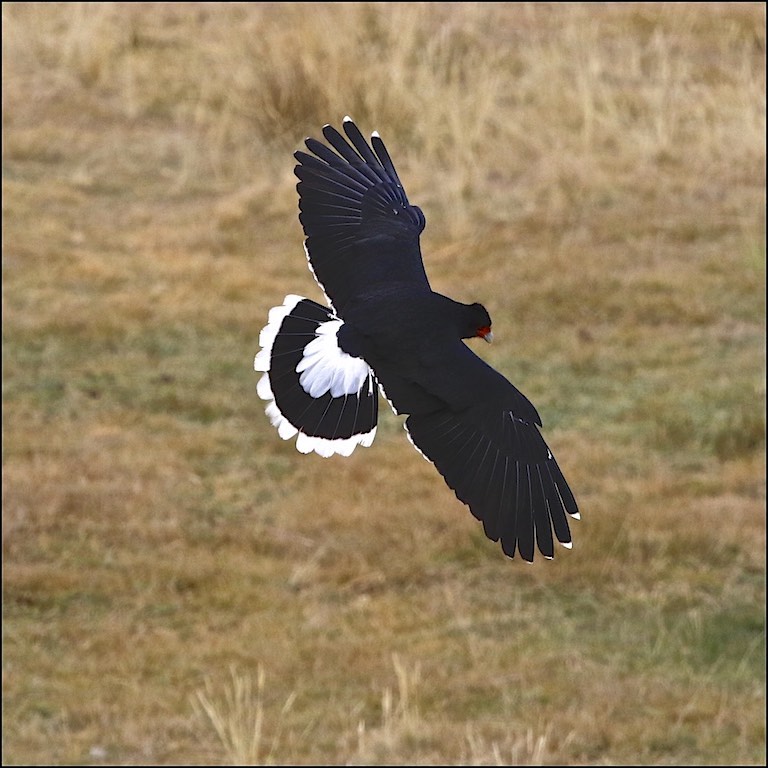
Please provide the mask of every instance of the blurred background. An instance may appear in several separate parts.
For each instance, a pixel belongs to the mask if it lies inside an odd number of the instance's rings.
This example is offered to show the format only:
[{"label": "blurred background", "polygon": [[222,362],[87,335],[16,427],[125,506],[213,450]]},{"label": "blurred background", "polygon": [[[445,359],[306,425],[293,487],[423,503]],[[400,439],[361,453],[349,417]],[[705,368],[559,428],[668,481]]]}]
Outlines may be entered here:
[{"label": "blurred background", "polygon": [[[765,764],[765,6],[761,3],[257,3],[3,3],[3,759],[6,764],[385,763],[544,764]],[[428,217],[421,243],[433,288],[464,301],[481,300],[492,312],[496,344],[477,350],[530,397],[583,510],[571,550],[530,566],[507,559],[404,436],[401,420],[383,408],[377,442],[347,459],[302,456],[267,423],[251,366],[267,311],[291,292],[322,300],[301,251],[292,151],[346,114],[384,138],[410,198]]]}]

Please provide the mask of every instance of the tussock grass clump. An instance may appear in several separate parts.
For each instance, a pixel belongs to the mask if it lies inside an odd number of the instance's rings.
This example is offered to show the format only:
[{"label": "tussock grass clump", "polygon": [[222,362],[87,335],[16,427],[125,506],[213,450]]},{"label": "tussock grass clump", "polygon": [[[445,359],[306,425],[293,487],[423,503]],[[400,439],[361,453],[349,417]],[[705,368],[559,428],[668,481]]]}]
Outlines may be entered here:
[{"label": "tussock grass clump", "polygon": [[[271,763],[279,742],[279,726],[271,736],[271,745],[268,751],[265,746],[263,697],[266,673],[260,665],[257,671],[256,690],[249,674],[230,669],[231,680],[222,694],[217,695],[210,680],[206,681],[204,689],[197,691],[196,704],[202,717],[213,727],[226,752],[227,762],[232,765],[242,766]],[[291,708],[295,695],[291,694],[283,705],[281,716],[285,715]]]}]

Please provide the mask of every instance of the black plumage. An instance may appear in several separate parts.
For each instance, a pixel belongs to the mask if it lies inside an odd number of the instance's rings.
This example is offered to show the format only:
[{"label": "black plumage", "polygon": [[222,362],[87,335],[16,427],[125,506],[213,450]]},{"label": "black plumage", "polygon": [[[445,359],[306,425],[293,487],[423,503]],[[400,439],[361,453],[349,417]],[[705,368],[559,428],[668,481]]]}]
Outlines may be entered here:
[{"label": "black plumage", "polygon": [[328,145],[308,137],[307,152],[296,151],[300,217],[309,266],[328,299],[330,310],[300,297],[287,297],[262,333],[263,352],[257,357],[257,369],[265,372],[259,394],[272,401],[267,411],[283,437],[297,436],[298,450],[349,454],[356,444],[369,445],[375,431],[376,414],[371,382],[375,380],[397,414],[407,414],[405,426],[412,443],[439,471],[460,500],[482,521],[487,538],[501,542],[504,553],[531,561],[536,547],[547,559],[554,556],[554,539],[566,546],[572,545],[568,517],[579,517],[577,502],[539,430],[541,419],[532,403],[502,375],[478,357],[463,341],[476,337],[491,341],[491,319],[482,304],[462,304],[431,290],[423,265],[419,237],[426,223],[421,209],[410,204],[384,144],[376,133],[368,143],[350,118],[344,118],[344,135],[328,124],[322,130]]}]

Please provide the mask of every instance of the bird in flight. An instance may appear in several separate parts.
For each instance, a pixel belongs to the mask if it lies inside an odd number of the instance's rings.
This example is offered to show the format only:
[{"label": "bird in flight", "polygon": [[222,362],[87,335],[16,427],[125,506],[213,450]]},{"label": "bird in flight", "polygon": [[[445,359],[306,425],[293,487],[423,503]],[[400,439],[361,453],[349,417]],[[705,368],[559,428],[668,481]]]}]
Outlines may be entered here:
[{"label": "bird in flight", "polygon": [[304,141],[309,152],[296,151],[300,217],[309,267],[328,301],[328,307],[298,295],[287,295],[281,305],[270,310],[267,324],[260,333],[254,369],[262,373],[256,393],[267,402],[266,414],[282,439],[296,438],[298,452],[349,456],[357,445],[370,447],[376,434],[379,390],[397,414],[408,414],[404,425],[411,443],[440,473],[449,487],[483,525],[487,538],[500,542],[505,555],[533,562],[535,546],[548,560],[554,556],[554,538],[567,549],[572,546],[568,517],[579,519],[578,506],[558,464],[539,431],[542,422],[534,405],[512,384],[465,345],[464,339],[492,340],[491,319],[481,303],[464,304],[432,291],[423,265],[419,237],[426,224],[422,209],[410,204],[387,149],[377,132],[368,141],[348,116],[343,121],[344,134],[328,124],[321,129],[327,144],[310,137]]}]

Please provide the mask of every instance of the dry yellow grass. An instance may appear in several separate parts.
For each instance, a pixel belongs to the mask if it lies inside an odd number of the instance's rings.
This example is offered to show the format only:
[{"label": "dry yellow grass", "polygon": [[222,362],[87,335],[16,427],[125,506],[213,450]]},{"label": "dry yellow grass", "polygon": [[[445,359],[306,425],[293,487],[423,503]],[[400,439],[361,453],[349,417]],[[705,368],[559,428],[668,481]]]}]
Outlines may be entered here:
[{"label": "dry yellow grass", "polygon": [[[765,10],[763,4],[387,4],[4,3],[3,12],[3,759],[5,763],[190,764],[205,762],[560,764],[765,764]],[[489,306],[499,343],[480,351],[538,404],[552,445],[584,509],[573,551],[530,567],[505,560],[429,465],[409,448],[397,417],[384,413],[375,445],[344,461],[304,457],[274,435],[256,396],[252,360],[266,312],[289,291],[319,297],[303,259],[291,156],[304,136],[348,114],[386,140],[411,199],[428,215],[422,250],[435,289]]]}]

